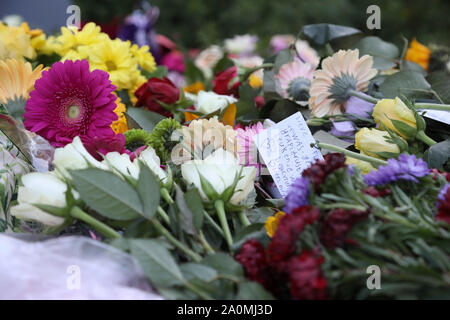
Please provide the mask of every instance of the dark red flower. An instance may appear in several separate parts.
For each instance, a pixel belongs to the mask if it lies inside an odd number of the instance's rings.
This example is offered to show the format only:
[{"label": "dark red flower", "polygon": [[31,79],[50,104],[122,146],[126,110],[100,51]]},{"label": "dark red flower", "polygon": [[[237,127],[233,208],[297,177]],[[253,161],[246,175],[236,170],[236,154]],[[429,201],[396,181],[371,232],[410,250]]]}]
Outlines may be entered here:
[{"label": "dark red flower", "polygon": [[235,258],[244,268],[247,277],[251,280],[256,281],[265,286],[267,285],[269,274],[267,274],[267,267],[268,267],[265,253],[265,249],[259,241],[252,239],[245,241],[239,253]]},{"label": "dark red flower", "polygon": [[447,182],[450,182],[450,173],[446,172],[439,171],[438,169],[434,168],[432,169],[431,170],[431,174],[433,175],[433,179],[436,180],[438,175],[440,174],[441,175],[445,178]]},{"label": "dark red flower", "polygon": [[342,247],[346,242],[346,235],[351,229],[354,224],[365,219],[369,215],[369,210],[365,211],[355,210],[356,209],[349,210],[345,210],[338,208],[340,209],[335,209],[331,212],[328,215],[321,227],[320,234],[320,240],[326,247],[331,248]]},{"label": "dark red flower", "polygon": [[147,82],[143,84],[136,90],[135,94],[138,99],[135,105],[136,107],[143,106],[152,111],[156,112],[167,117],[173,117],[172,113],[163,107],[159,102],[170,105],[175,103],[179,100],[180,94],[180,90],[176,87],[172,81],[165,77],[166,78],[161,79],[157,78],[150,78]]},{"label": "dark red flower", "polygon": [[322,183],[325,181],[326,177],[334,171],[340,168],[345,167],[345,155],[338,153],[329,153],[324,156],[324,160],[318,160],[307,169],[303,171],[302,176],[309,179],[313,184],[317,192]]},{"label": "dark red flower", "polygon": [[393,192],[388,188],[384,188],[380,190],[372,186],[362,190],[363,193],[371,196],[376,198],[379,197],[384,197],[391,194]]},{"label": "dark red flower", "polygon": [[436,219],[439,220],[444,221],[450,224],[450,188],[447,183],[447,187],[444,187],[444,190],[442,190],[438,197]]},{"label": "dark red flower", "polygon": [[216,76],[213,82],[214,88],[213,86],[213,91],[218,94],[227,95],[232,95],[237,98],[239,98],[239,90],[240,82],[237,76],[237,67],[233,66],[222,71],[216,74]]},{"label": "dark red flower", "polygon": [[289,258],[291,255],[295,254],[296,246],[296,241],[306,225],[311,224],[320,217],[320,211],[318,208],[314,208],[310,206],[302,206],[292,211],[292,214],[287,214],[281,218],[278,227],[267,250],[267,255],[269,263],[276,269],[281,270],[285,267],[282,262]]},{"label": "dark red flower", "polygon": [[122,134],[118,134],[116,135],[97,137],[81,136],[81,140],[87,151],[96,159],[100,161],[103,160],[102,155],[106,155],[107,153],[116,151],[122,154],[126,152],[125,145],[125,136]]},{"label": "dark red flower", "polygon": [[290,291],[293,298],[299,300],[322,300],[327,298],[327,282],[325,277],[324,277],[320,267],[324,260],[321,255],[309,251],[303,250],[299,256],[293,257],[290,259],[287,265],[288,267],[290,287]]}]

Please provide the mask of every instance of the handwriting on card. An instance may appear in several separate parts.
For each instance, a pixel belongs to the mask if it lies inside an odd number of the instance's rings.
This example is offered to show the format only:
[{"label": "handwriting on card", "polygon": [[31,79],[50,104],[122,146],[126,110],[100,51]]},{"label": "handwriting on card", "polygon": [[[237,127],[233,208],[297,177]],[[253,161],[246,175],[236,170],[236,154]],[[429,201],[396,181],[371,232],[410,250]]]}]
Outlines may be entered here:
[{"label": "handwriting on card", "polygon": [[301,113],[298,112],[293,115],[274,125],[255,136],[254,141],[262,158],[266,165],[269,172],[283,197],[287,195],[290,187],[296,178],[317,159],[323,159],[322,155],[318,149],[311,146],[315,141]]}]

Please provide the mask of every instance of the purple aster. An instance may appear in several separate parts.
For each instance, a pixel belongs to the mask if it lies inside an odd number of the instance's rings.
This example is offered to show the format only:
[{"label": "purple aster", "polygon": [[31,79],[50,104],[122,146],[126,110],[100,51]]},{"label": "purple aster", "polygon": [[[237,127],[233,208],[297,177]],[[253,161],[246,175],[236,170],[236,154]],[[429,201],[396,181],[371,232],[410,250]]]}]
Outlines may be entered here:
[{"label": "purple aster", "polygon": [[295,209],[301,206],[308,205],[308,197],[310,192],[309,185],[310,183],[308,179],[303,177],[300,177],[295,180],[291,186],[288,194],[285,199],[285,203],[284,212],[287,213],[291,213]]},{"label": "purple aster", "polygon": [[444,202],[446,201],[445,196],[450,186],[450,183],[447,183],[441,190],[437,198],[436,208],[438,208],[438,206],[440,202]]},{"label": "purple aster", "polygon": [[406,180],[416,182],[418,182],[417,178],[423,177],[431,172],[426,162],[414,155],[401,154],[398,159],[389,159],[387,166],[381,166],[375,171],[370,172],[364,176],[365,182],[370,186],[381,185],[400,180]]}]

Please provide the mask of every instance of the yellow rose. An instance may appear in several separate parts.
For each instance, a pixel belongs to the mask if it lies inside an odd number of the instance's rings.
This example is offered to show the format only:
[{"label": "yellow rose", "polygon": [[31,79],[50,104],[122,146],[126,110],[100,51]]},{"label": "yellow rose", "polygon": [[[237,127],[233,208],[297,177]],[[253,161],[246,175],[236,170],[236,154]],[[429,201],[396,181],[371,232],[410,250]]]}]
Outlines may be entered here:
[{"label": "yellow rose", "polygon": [[370,163],[365,161],[356,159],[351,157],[346,157],[346,159],[345,163],[348,165],[354,165],[360,168],[360,169],[363,174],[366,174],[375,169]]},{"label": "yellow rose", "polygon": [[[401,153],[400,147],[397,144],[386,141],[391,137],[387,131],[383,131],[376,129],[362,128],[355,136],[355,147],[363,153],[367,155],[372,156],[378,158],[388,158],[393,157]],[[385,157],[377,153],[387,153]]]},{"label": "yellow rose", "polygon": [[404,104],[402,100],[398,98],[392,99],[382,99],[375,105],[372,116],[378,125],[382,128],[390,129],[394,131],[404,138],[409,139],[414,138],[417,132],[417,128],[416,119],[414,113]]}]

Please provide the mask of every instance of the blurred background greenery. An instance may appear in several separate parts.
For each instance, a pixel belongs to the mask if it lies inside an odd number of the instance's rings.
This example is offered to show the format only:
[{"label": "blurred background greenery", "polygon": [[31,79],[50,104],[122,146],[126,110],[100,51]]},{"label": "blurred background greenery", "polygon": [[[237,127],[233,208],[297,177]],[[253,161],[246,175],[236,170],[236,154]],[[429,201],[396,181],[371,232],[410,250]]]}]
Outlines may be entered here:
[{"label": "blurred background greenery", "polygon": [[[321,23],[331,23],[350,26],[360,29],[368,35],[375,35],[400,45],[402,35],[410,39],[415,37],[424,44],[435,43],[450,45],[450,20],[448,16],[450,5],[450,0],[386,0],[382,1],[370,0],[232,0],[150,0],[151,4],[160,8],[160,16],[155,27],[158,33],[164,34],[186,48],[205,47],[237,34],[251,33],[259,36],[263,44],[274,34],[287,33],[296,34],[304,24]],[[74,0],[80,6],[83,20],[93,20],[99,22],[107,22],[121,14],[130,12],[142,2],[134,0]],[[381,30],[368,30],[366,26],[367,15],[366,10],[371,3],[381,7]]]}]

